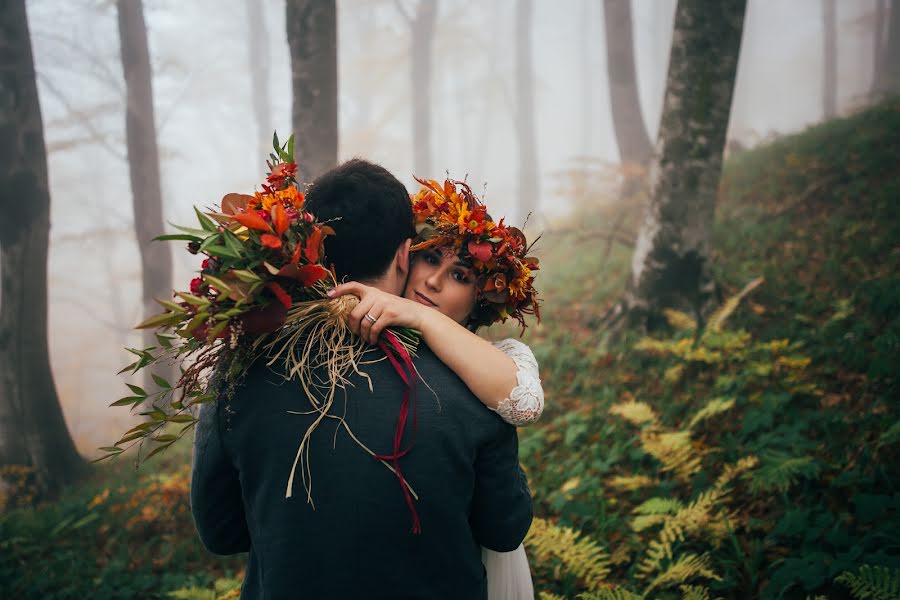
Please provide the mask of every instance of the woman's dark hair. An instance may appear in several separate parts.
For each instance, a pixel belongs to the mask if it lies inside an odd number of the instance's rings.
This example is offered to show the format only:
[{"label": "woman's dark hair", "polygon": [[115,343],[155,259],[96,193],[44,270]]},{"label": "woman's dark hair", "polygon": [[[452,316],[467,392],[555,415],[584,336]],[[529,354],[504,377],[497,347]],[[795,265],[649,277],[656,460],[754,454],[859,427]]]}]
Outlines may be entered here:
[{"label": "woman's dark hair", "polygon": [[324,246],[327,261],[333,264],[339,280],[372,280],[384,275],[399,246],[406,240],[415,236],[412,208],[409,195],[404,185],[382,166],[360,159],[352,159],[323,174],[309,187],[303,207],[315,216],[318,221],[325,222],[335,230],[336,235],[327,237]]}]

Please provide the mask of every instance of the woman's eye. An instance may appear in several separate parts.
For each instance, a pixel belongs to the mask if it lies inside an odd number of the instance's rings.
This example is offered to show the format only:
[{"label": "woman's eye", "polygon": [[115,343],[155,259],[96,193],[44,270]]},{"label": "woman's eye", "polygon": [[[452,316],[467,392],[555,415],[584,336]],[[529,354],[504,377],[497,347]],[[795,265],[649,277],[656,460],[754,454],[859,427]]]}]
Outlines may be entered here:
[{"label": "woman's eye", "polygon": [[454,271],[453,274],[454,279],[461,282],[466,283],[469,281],[468,274],[462,271]]},{"label": "woman's eye", "polygon": [[430,253],[425,253],[424,257],[426,262],[433,265],[438,264],[439,260],[435,254],[428,252]]}]

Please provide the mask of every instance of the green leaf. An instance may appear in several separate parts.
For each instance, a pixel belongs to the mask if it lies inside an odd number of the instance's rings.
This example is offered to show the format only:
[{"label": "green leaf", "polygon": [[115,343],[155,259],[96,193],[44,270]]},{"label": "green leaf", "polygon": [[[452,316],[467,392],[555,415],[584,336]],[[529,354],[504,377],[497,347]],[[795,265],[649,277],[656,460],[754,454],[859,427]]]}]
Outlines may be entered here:
[{"label": "green leaf", "polygon": [[208,313],[201,311],[190,321],[184,329],[185,332],[189,333],[193,332],[193,331],[207,320],[209,316]]},{"label": "green leaf", "polygon": [[156,315],[143,321],[134,327],[136,329],[142,329],[159,327],[165,325],[173,325],[181,320],[181,313],[166,312],[162,314]]},{"label": "green leaf", "polygon": [[116,442],[116,446],[139,438],[146,437],[147,432],[143,431],[138,431],[126,435]]},{"label": "green leaf", "polygon": [[161,347],[168,349],[172,348],[172,344],[171,341],[178,338],[155,333],[157,340]]},{"label": "green leaf", "polygon": [[195,422],[197,419],[191,415],[187,414],[179,414],[172,417],[168,419],[169,422],[178,423],[182,423]]},{"label": "green leaf", "polygon": [[244,269],[237,269],[230,272],[243,282],[252,283],[261,281],[260,277],[252,271]]},{"label": "green leaf", "polygon": [[294,159],[295,141],[293,133],[289,138],[287,145],[287,150],[288,160],[285,162],[290,162]]},{"label": "green leaf", "polygon": [[118,375],[130,370],[133,369],[136,371],[135,366],[139,364],[138,363],[137,361],[128,365],[119,371],[117,374]]},{"label": "green leaf", "polygon": [[277,131],[276,131],[274,132],[273,133],[273,147],[276,151],[276,152],[280,150],[281,146],[277,135]]},{"label": "green leaf", "polygon": [[191,241],[200,242],[204,239],[198,235],[188,234],[168,234],[166,235],[161,235],[152,239],[155,241],[171,241],[176,240]]},{"label": "green leaf", "polygon": [[231,230],[226,228],[222,233],[222,237],[225,243],[225,246],[234,254],[239,258],[242,254],[244,247],[241,241]]},{"label": "green leaf", "polygon": [[216,233],[206,238],[200,245],[199,252],[207,251],[210,246],[219,245],[221,234]]},{"label": "green leaf", "polygon": [[99,450],[112,453],[120,453],[124,451],[124,449],[117,446],[109,446],[105,447],[100,447]]},{"label": "green leaf", "polygon": [[196,296],[192,294],[184,292],[177,292],[176,295],[192,305],[201,306],[207,306],[211,303],[207,298]]},{"label": "green leaf", "polygon": [[167,389],[171,389],[171,384],[164,378],[156,374],[150,374],[153,380],[159,387]]},{"label": "green leaf", "polygon": [[226,320],[220,322],[209,330],[207,337],[208,341],[211,342],[228,326],[228,321]]},{"label": "green leaf", "polygon": [[172,442],[178,439],[174,434],[163,434],[157,436],[153,438],[153,440],[162,443]]},{"label": "green leaf", "polygon": [[146,391],[142,388],[139,386],[132,384],[127,384],[126,382],[127,387],[133,391],[136,394],[140,396],[145,397],[148,395]]},{"label": "green leaf", "polygon": [[217,226],[214,221],[202,213],[194,206],[194,210],[203,229],[204,230],[212,233],[217,231]]},{"label": "green leaf", "polygon": [[181,313],[185,312],[185,308],[181,305],[171,300],[167,300],[153,299],[164,308],[168,309],[174,312]]},{"label": "green leaf", "polygon": [[204,273],[203,277],[208,283],[212,285],[220,291],[226,294],[231,292],[231,287],[226,284],[225,282],[218,278]]},{"label": "green leaf", "polygon": [[120,399],[114,402],[109,405],[110,407],[117,406],[134,405],[139,403],[143,401],[147,396],[129,396]]},{"label": "green leaf", "polygon": [[205,403],[216,400],[216,394],[206,393],[192,398],[190,404],[193,405]]},{"label": "green leaf", "polygon": [[149,453],[145,459],[146,460],[147,460],[156,454],[164,450],[170,446],[175,442],[170,442],[156,448]]},{"label": "green leaf", "polygon": [[205,248],[205,252],[216,257],[223,258],[229,258],[238,259],[242,256],[229,248],[220,244],[214,244]]}]

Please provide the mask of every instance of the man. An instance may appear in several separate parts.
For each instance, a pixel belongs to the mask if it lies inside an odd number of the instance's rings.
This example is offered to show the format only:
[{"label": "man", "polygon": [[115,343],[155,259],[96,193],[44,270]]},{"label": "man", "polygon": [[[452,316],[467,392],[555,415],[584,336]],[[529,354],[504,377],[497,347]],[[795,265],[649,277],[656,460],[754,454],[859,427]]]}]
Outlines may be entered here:
[{"label": "man", "polygon": [[[232,396],[203,407],[197,428],[191,496],[193,514],[202,542],[216,554],[251,552],[241,598],[389,598],[470,599],[487,598],[480,545],[498,551],[513,551],[523,540],[533,518],[530,494],[518,464],[516,432],[476,399],[459,379],[422,344],[414,362],[423,381],[418,381],[415,427],[411,417],[401,446],[413,449],[399,461],[403,475],[420,499],[413,504],[421,523],[421,534],[411,534],[411,512],[396,476],[361,448],[334,419],[325,419],[313,433],[310,444],[312,508],[302,487],[285,499],[285,485],[298,445],[312,419],[309,402],[296,382],[286,382],[259,360]],[[321,221],[328,221],[337,234],[326,239],[325,252],[338,274],[394,294],[402,293],[408,271],[413,219],[408,195],[402,184],[381,166],[354,159],[321,176],[309,190],[305,207]],[[354,435],[377,454],[390,455],[405,385],[386,359],[365,366],[375,392],[362,377],[354,377],[335,403],[335,412],[343,416]]]}]

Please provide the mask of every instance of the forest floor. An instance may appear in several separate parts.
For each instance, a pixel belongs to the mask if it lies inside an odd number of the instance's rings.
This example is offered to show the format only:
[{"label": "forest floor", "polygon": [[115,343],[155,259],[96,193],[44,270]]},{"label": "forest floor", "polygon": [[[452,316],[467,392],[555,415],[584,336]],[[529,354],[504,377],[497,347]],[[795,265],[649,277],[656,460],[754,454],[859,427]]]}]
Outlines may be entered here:
[{"label": "forest floor", "polygon": [[[717,209],[714,262],[725,308],[699,333],[689,315],[670,313],[670,330],[603,344],[602,315],[617,299],[629,270],[630,248],[599,236],[622,217],[622,231],[636,232],[640,211],[587,197],[572,218],[543,237],[535,252],[541,259],[542,325],[529,328],[523,339],[536,351],[546,392],[547,409],[539,424],[520,430],[520,455],[531,482],[537,519],[526,543],[540,597],[649,598],[849,598],[867,589],[900,584],[900,319],[900,101],[889,101],[847,118],[834,120],[727,160]],[[180,442],[135,472],[127,458],[95,467],[95,476],[54,503],[8,510],[0,516],[0,579],[5,598],[153,598],[194,586],[177,597],[224,598],[243,567],[244,557],[214,557],[203,550],[193,530],[188,501],[190,445]],[[742,296],[740,291],[761,276],[762,282]]]}]

